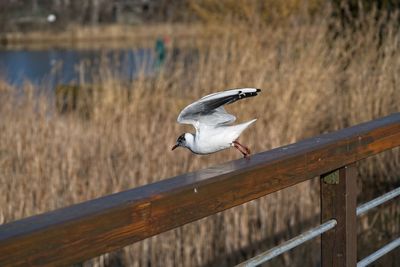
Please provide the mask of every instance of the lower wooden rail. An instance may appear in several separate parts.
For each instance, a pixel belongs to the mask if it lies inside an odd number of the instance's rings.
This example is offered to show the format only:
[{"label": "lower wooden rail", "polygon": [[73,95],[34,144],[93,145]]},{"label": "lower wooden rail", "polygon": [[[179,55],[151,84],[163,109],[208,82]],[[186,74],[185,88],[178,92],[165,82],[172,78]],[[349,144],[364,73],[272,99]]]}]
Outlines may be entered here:
[{"label": "lower wooden rail", "polygon": [[318,176],[322,176],[322,204],[321,219],[337,218],[337,227],[323,234],[323,266],[353,266],[355,257],[354,242],[355,198],[354,189],[354,162],[390,149],[400,146],[400,112],[389,116],[348,128],[254,155],[249,160],[241,159],[203,170],[182,175],[151,184],[68,207],[6,224],[0,226],[0,266],[66,265],[82,261],[144,239],[227,209],[269,194]]}]

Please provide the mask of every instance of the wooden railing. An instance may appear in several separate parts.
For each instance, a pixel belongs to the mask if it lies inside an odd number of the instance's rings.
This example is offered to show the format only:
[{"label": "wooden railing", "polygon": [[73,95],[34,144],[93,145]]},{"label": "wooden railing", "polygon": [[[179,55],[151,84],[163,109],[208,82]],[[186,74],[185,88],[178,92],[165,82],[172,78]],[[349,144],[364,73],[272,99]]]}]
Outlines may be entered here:
[{"label": "wooden railing", "polygon": [[321,189],[321,217],[322,221],[334,218],[337,226],[322,235],[322,258],[323,266],[356,266],[356,225],[355,162],[383,151],[400,146],[400,112],[386,117],[275,149],[254,155],[249,159],[240,159],[207,169],[186,174],[147,185],[13,222],[0,226],[0,266],[65,265],[83,261],[103,253],[109,252],[196,220],[247,202],[318,176],[322,176]]}]

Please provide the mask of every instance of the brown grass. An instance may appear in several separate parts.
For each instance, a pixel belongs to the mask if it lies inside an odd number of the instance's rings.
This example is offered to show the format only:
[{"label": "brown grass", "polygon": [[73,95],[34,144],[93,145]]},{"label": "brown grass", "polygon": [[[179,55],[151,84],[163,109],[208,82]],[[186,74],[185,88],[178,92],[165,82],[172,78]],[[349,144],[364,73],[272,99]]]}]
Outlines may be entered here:
[{"label": "brown grass", "polygon": [[[160,180],[164,178],[203,168],[241,157],[237,151],[231,150],[208,156],[196,156],[183,149],[169,151],[178,135],[192,128],[178,125],[175,121],[180,109],[200,96],[226,88],[252,86],[264,89],[259,96],[232,105],[227,108],[238,116],[238,122],[258,117],[258,122],[244,133],[240,139],[256,153],[329,131],[335,130],[399,111],[400,95],[400,62],[399,37],[396,24],[392,21],[386,23],[386,32],[380,40],[381,25],[367,16],[362,22],[363,28],[334,40],[327,37],[330,22],[322,18],[314,22],[292,23],[278,27],[259,26],[254,28],[238,27],[233,31],[227,30],[211,39],[207,46],[201,45],[198,60],[188,67],[179,61],[173,70],[162,72],[153,79],[142,76],[129,85],[117,80],[106,71],[96,79],[104,90],[94,94],[94,105],[90,119],[84,119],[76,113],[58,114],[45,98],[34,96],[32,85],[26,84],[23,96],[13,97],[15,89],[4,83],[0,84],[0,221],[2,223]],[[107,266],[121,262],[129,266],[195,266],[212,263],[216,266],[232,265],[257,252],[290,237],[318,222],[315,216],[319,213],[318,186],[315,182],[307,182],[149,239],[126,248],[122,251],[99,257],[86,265]],[[371,182],[398,183],[399,149],[360,164],[360,178],[364,183]],[[273,266],[314,266],[319,262],[318,242],[313,242],[273,261]],[[399,233],[399,222],[381,220],[389,233]],[[398,220],[399,209],[393,209],[390,213]],[[235,252],[234,256],[222,261],[215,260],[229,255]],[[373,225],[367,217],[363,225]],[[192,45],[196,48],[198,40],[192,39]],[[247,247],[242,254],[236,252]]]}]

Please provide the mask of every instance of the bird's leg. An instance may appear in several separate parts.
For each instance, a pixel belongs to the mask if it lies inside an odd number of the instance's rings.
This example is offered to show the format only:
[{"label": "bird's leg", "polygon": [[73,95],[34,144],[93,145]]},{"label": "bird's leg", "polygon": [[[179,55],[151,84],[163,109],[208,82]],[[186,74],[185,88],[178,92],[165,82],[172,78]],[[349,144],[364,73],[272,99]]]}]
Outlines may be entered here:
[{"label": "bird's leg", "polygon": [[242,145],[236,141],[233,141],[232,143],[235,148],[237,149],[243,154],[244,158],[247,158],[248,155],[250,155],[250,150],[246,147]]},{"label": "bird's leg", "polygon": [[251,154],[251,152],[249,148],[241,144],[236,140],[234,141],[233,142],[233,143],[243,148],[246,152],[246,154],[249,154],[247,155]]},{"label": "bird's leg", "polygon": [[238,145],[233,143],[233,146],[237,149],[242,153],[244,158],[248,157],[247,156],[247,155],[246,151],[242,150],[242,148]]}]

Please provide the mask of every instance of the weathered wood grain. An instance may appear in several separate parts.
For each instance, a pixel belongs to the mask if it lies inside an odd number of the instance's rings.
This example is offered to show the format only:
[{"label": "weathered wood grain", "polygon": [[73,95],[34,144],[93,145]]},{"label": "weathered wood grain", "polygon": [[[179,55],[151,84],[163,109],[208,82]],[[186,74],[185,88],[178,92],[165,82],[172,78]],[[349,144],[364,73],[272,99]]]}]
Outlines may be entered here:
[{"label": "weathered wood grain", "polygon": [[132,243],[241,204],[339,168],[354,162],[400,145],[400,112],[390,116],[331,133],[312,138],[293,144],[254,155],[249,160],[241,159],[203,170],[186,174],[137,188],[17,221],[0,226],[0,266],[66,265],[84,260],[106,252],[112,251]]},{"label": "weathered wood grain", "polygon": [[[337,223],[336,227],[321,235],[321,267],[333,267],[338,266],[349,267],[353,267],[357,265],[357,230],[356,226],[357,188],[357,171],[354,163],[341,168],[332,173],[326,174],[321,176],[321,223],[325,222],[331,219],[336,219]],[[336,174],[337,184],[329,179],[332,174]]]}]

